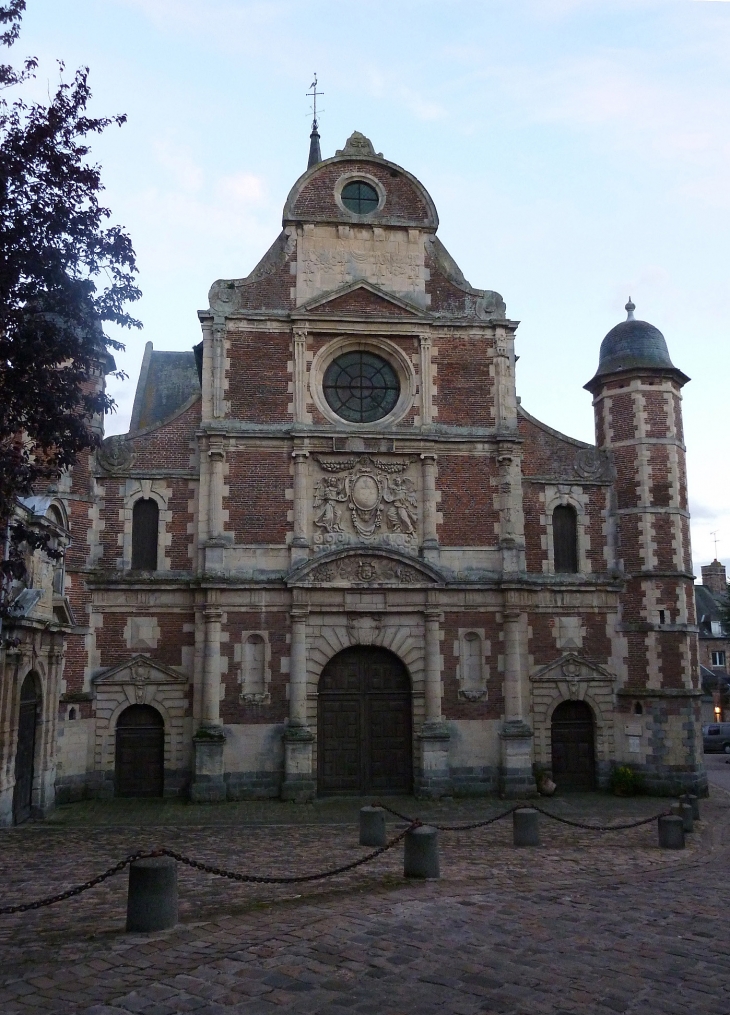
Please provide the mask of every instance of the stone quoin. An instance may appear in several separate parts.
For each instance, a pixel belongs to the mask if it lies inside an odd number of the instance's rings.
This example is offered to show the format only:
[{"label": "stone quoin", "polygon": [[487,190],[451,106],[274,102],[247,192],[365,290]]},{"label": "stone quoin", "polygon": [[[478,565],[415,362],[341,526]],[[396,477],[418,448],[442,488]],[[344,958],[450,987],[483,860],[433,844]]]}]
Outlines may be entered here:
[{"label": "stone quoin", "polygon": [[632,315],[606,335],[589,389],[595,410],[596,446],[560,434],[521,408],[515,383],[515,331],[499,293],[472,287],[437,237],[438,213],[424,185],[355,132],[336,156],[319,160],[319,146],[286,200],[281,233],[248,277],[214,282],[200,320],[203,341],[190,353],[145,351],[129,434],[111,437],[58,487],[71,534],[65,587],[77,626],[69,633],[58,722],[57,797],[63,800],[149,792],[208,800],[276,797],[303,802],[324,794],[530,794],[550,776],[560,789],[604,787],[615,764],[632,764],[654,791],[706,793],[700,730],[700,685],[681,408],[685,375],[672,364],[663,335]]}]

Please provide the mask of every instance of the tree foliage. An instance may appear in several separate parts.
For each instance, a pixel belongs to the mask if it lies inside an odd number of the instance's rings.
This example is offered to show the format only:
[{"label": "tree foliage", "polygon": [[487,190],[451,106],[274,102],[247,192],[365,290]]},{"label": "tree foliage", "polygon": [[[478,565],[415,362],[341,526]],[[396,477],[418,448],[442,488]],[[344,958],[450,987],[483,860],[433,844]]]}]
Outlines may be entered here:
[{"label": "tree foliage", "polygon": [[[59,84],[46,104],[11,95],[34,75],[38,61],[28,57],[17,70],[11,64],[0,64],[0,377],[0,532],[11,531],[11,551],[2,562],[5,576],[23,574],[22,542],[35,538],[13,516],[16,499],[42,491],[100,439],[93,420],[113,408],[113,401],[100,389],[99,377],[110,365],[110,350],[123,347],[103,335],[103,321],[129,327],[140,325],[125,308],[141,295],[135,283],[135,254],[129,237],[121,227],[109,224],[110,212],[100,201],[102,186],[100,167],[90,161],[89,137],[126,121],[123,115],[99,118],[87,115],[90,92],[87,67],[80,69],[67,81],[61,62]],[[0,44],[10,48],[18,39],[26,0],[12,0],[0,5]]]}]

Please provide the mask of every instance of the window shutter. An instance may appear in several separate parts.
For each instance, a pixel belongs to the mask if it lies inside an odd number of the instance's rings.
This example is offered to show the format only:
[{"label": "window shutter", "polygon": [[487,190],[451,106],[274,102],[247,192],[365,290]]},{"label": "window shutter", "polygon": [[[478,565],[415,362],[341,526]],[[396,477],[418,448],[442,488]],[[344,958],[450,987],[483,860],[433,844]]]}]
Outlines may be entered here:
[{"label": "window shutter", "polygon": [[151,499],[140,499],[134,503],[132,529],[132,569],[157,571],[157,564],[159,513],[158,503]]},{"label": "window shutter", "polygon": [[553,513],[554,568],[556,573],[578,573],[577,523],[577,516],[575,510],[569,506],[558,506]]}]

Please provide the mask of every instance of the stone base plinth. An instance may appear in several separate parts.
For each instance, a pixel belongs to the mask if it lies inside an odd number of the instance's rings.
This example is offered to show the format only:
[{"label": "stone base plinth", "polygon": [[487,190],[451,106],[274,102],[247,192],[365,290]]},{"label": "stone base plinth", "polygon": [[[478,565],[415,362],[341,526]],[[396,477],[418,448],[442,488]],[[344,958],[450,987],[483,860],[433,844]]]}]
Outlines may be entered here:
[{"label": "stone base plinth", "polygon": [[281,789],[281,799],[299,803],[311,802],[316,796],[316,778],[313,769],[313,746],[314,738],[308,727],[291,726],[286,729],[283,737],[284,747],[285,777]]},{"label": "stone base plinth", "polygon": [[425,722],[418,738],[421,745],[421,771],[415,782],[415,791],[417,796],[433,799],[437,799],[451,792],[451,785],[449,765],[449,744],[450,736],[448,728],[444,722]]},{"label": "stone base plinth", "polygon": [[202,728],[193,738],[194,756],[193,777],[190,789],[190,799],[194,802],[219,802],[226,799],[226,787],[224,778],[223,754],[225,742],[225,737],[221,728]]},{"label": "stone base plinth", "polygon": [[499,784],[500,795],[509,799],[516,799],[537,796],[537,789],[533,771],[532,754],[532,742],[533,734],[529,725],[522,720],[511,720],[505,723],[500,733],[501,761]]}]

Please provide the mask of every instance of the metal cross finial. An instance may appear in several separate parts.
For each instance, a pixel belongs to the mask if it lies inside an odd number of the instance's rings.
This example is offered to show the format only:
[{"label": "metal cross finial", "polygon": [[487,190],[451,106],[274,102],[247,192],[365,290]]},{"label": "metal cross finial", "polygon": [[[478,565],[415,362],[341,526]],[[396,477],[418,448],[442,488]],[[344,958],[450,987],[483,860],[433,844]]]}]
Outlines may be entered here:
[{"label": "metal cross finial", "polygon": [[717,548],[720,541],[718,537],[718,530],[715,530],[709,533],[713,537],[714,545],[714,559],[716,560],[718,559],[717,552]]},{"label": "metal cross finial", "polygon": [[314,75],[314,79],[310,87],[311,91],[305,94],[313,98],[313,123],[312,127],[313,131],[316,131],[318,126],[317,117],[317,96],[323,96],[324,93],[317,91],[317,75],[315,71]]}]

